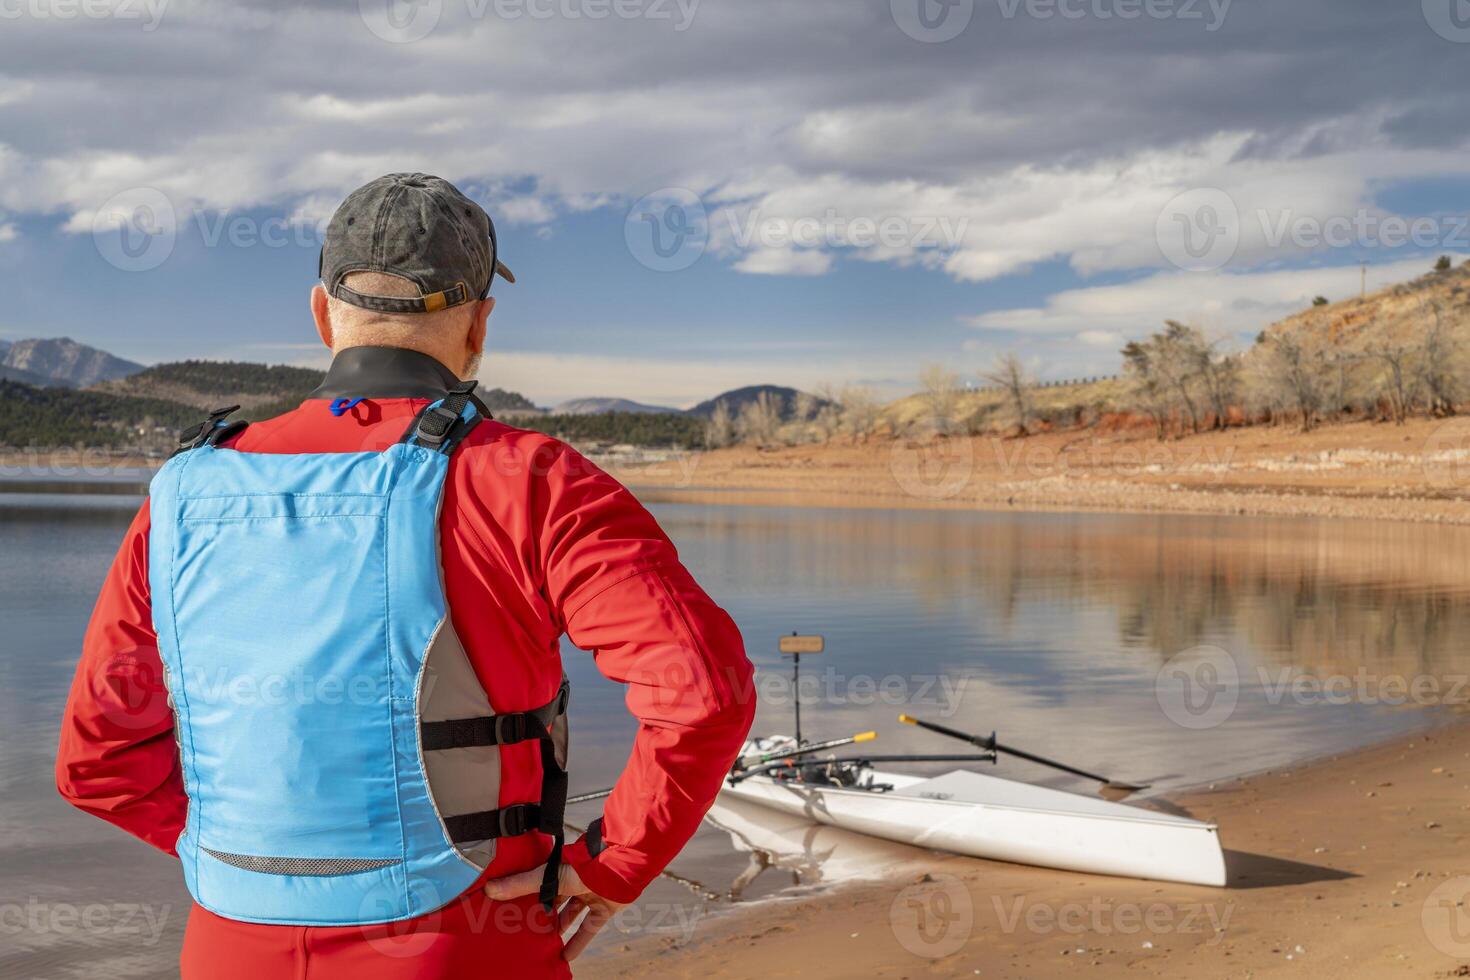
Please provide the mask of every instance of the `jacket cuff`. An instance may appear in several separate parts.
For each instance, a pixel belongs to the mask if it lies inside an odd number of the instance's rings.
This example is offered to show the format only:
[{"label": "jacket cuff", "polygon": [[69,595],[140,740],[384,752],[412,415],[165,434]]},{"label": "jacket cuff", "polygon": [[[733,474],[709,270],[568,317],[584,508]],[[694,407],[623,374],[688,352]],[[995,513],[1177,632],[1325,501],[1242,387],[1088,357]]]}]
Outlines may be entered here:
[{"label": "jacket cuff", "polygon": [[599,841],[597,833],[588,833],[563,849],[562,862],[573,868],[585,886],[599,897],[623,904],[629,904],[636,900],[646,886],[646,882],[635,881],[619,866],[627,863],[619,860],[621,847],[614,844],[603,844],[594,855],[592,844]]}]

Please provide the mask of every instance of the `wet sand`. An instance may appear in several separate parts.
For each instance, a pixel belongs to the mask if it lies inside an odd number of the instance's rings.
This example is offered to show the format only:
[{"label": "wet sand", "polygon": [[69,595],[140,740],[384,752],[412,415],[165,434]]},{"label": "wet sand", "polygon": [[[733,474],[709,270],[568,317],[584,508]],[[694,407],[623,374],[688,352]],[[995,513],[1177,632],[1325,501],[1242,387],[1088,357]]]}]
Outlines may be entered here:
[{"label": "wet sand", "polygon": [[1470,976],[1470,716],[1454,725],[1363,751],[1178,796],[1168,806],[1220,825],[1230,882],[1222,889],[1104,878],[931,854],[922,866],[893,881],[835,887],[831,892],[760,904],[702,922],[686,942],[671,936],[644,936],[627,942],[613,932],[576,969],[581,978],[682,977],[714,980],[754,977],[938,977],[1045,978],[1202,977],[1421,978]]}]

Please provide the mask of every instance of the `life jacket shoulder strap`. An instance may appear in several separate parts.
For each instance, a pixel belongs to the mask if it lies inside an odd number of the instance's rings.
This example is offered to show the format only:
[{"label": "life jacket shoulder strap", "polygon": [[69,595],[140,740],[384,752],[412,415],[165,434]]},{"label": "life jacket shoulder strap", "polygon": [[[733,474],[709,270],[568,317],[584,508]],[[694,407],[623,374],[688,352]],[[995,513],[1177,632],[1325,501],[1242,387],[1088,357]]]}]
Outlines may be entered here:
[{"label": "life jacket shoulder strap", "polygon": [[222,442],[237,435],[250,424],[244,420],[225,421],[228,416],[239,410],[240,405],[233,405],[212,410],[204,421],[180,433],[178,444],[171,456],[191,451],[205,445],[217,446]]},{"label": "life jacket shoulder strap", "polygon": [[442,399],[426,406],[415,418],[400,441],[424,446],[447,455],[451,453],[469,432],[484,419],[491,417],[488,408],[473,394],[478,382],[471,380],[460,383]]}]

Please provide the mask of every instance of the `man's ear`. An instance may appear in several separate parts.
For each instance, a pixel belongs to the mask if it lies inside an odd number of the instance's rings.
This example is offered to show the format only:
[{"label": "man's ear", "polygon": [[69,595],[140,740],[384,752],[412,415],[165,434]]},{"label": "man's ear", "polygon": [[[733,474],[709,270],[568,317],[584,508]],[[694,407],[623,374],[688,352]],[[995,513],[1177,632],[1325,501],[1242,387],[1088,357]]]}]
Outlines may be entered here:
[{"label": "man's ear", "polygon": [[328,297],[324,285],[318,284],[313,289],[311,293],[310,304],[313,317],[320,338],[329,350],[333,349],[333,331],[329,315]]},{"label": "man's ear", "polygon": [[496,297],[489,297],[477,303],[467,339],[467,347],[470,354],[483,354],[487,332],[487,321],[496,304]]}]

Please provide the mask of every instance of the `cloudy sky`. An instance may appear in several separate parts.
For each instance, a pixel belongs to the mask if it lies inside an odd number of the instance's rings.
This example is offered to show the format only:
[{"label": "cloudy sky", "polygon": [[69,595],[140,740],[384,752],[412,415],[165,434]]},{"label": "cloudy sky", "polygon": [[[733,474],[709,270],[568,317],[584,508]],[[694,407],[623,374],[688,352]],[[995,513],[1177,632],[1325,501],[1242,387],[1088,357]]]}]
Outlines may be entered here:
[{"label": "cloudy sky", "polygon": [[1422,273],[1440,253],[1470,256],[1470,171],[1463,94],[1470,86],[1470,2],[1460,0],[418,0],[215,2],[208,0],[0,0],[0,338],[67,335],[142,361],[214,357],[320,364],[306,308],[322,223],[347,190],[385,171],[422,169],[454,180],[492,212],[518,284],[501,286],[484,377],[546,403],[581,395],[620,395],[678,406],[743,383],[865,382],[897,395],[927,362],[943,362],[973,378],[999,351],[1016,350],[1046,379],[1114,372],[1122,340],[1155,329],[1164,317],[1192,320],[1236,344],[1317,295],[1352,296],[1366,261],[1370,286]]}]

